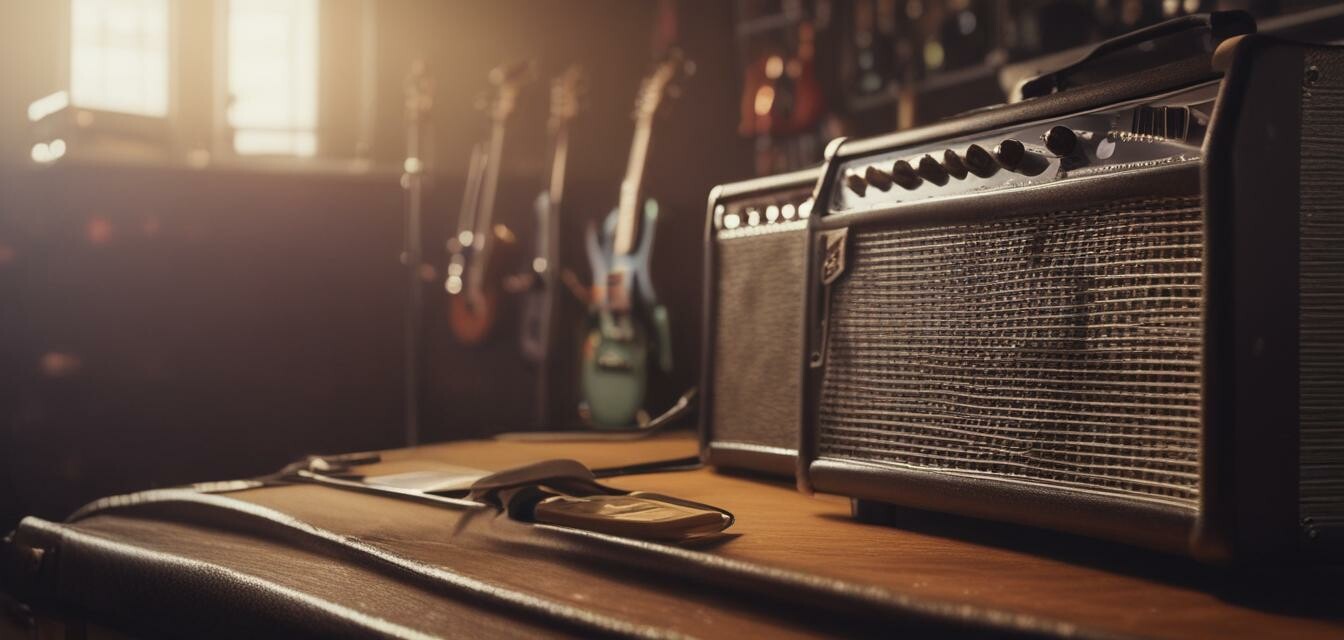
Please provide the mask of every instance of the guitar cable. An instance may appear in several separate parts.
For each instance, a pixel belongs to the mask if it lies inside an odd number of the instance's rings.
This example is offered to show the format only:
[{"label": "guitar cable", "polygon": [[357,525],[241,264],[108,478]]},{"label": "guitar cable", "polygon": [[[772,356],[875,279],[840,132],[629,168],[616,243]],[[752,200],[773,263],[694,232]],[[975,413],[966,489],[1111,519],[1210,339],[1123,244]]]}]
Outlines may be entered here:
[{"label": "guitar cable", "polygon": [[497,434],[495,440],[522,442],[619,442],[640,440],[654,436],[693,414],[696,408],[697,389],[693,387],[682,394],[670,408],[643,425],[626,429],[610,430],[587,429],[582,430],[524,432],[509,432]]}]

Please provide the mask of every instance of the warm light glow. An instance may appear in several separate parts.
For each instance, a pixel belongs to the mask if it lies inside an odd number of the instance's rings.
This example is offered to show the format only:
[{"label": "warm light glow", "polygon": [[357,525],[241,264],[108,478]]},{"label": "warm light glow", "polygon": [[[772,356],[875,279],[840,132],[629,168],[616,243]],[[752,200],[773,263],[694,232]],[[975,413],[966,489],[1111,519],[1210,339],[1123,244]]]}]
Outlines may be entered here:
[{"label": "warm light glow", "polygon": [[70,103],[69,93],[65,91],[58,91],[33,101],[27,109],[28,120],[32,122],[37,122],[66,108]]},{"label": "warm light glow", "polygon": [[[70,102],[81,107],[159,117],[166,116],[168,111],[168,72],[169,62],[168,39],[169,0],[71,0]],[[35,120],[33,111],[30,107],[29,118]]]},{"label": "warm light glow", "polygon": [[38,143],[33,146],[30,152],[31,159],[35,162],[44,164],[53,162],[64,156],[66,152],[66,144],[64,140],[57,138],[48,143]]},{"label": "warm light glow", "polygon": [[85,227],[85,233],[86,239],[90,245],[105,245],[112,239],[114,232],[114,228],[111,221],[104,217],[96,215],[90,217],[87,221]]},{"label": "warm light glow", "polygon": [[927,43],[924,48],[924,58],[927,69],[936,69],[942,67],[945,60],[945,51],[942,45],[939,41],[934,40]]},{"label": "warm light glow", "polygon": [[757,116],[762,117],[769,115],[773,107],[775,96],[775,91],[773,87],[769,85],[761,85],[756,92],[754,102],[754,112]]},{"label": "warm light glow", "polygon": [[318,54],[318,0],[230,0],[228,17],[228,124],[234,131],[234,148],[237,153],[312,156],[316,151]]}]

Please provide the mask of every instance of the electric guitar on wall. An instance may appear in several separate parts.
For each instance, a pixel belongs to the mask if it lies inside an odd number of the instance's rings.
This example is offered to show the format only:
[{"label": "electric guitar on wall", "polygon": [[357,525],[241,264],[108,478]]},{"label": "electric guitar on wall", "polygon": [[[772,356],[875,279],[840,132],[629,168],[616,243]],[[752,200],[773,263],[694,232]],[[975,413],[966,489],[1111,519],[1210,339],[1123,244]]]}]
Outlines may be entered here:
[{"label": "electric guitar on wall", "polygon": [[557,275],[559,267],[560,235],[559,217],[565,182],[569,123],[579,114],[578,94],[583,81],[583,70],[577,66],[571,66],[552,81],[548,128],[550,139],[548,174],[542,190],[534,202],[536,218],[536,247],[531,263],[531,280],[525,292],[520,341],[523,356],[537,367],[537,403],[538,423],[544,425],[547,421],[550,404],[549,364],[559,288]]},{"label": "electric guitar on wall", "polygon": [[473,345],[485,340],[494,324],[500,289],[510,251],[516,247],[516,238],[506,226],[492,223],[507,120],[513,111],[520,88],[532,79],[533,71],[531,61],[496,68],[488,75],[495,92],[487,107],[492,125],[487,146],[476,145],[473,150],[456,234],[448,239],[449,260],[445,288],[448,295],[450,328],[455,338],[463,344]]},{"label": "electric guitar on wall", "polygon": [[581,389],[585,411],[590,422],[598,428],[618,428],[634,426],[642,410],[646,393],[650,351],[654,352],[659,369],[666,372],[672,368],[667,310],[658,301],[651,282],[650,261],[659,206],[652,198],[641,203],[641,189],[655,115],[669,87],[683,67],[682,57],[674,51],[644,80],[636,100],[634,136],[617,208],[606,218],[600,230],[590,226],[586,245],[594,281],[588,332],[582,345]]}]

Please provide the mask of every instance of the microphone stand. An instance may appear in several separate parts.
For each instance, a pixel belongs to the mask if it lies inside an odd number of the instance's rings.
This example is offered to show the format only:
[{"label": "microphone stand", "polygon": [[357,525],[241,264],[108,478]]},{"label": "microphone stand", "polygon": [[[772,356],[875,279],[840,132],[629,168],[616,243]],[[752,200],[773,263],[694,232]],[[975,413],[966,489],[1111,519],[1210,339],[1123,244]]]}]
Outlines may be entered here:
[{"label": "microphone stand", "polygon": [[407,156],[404,163],[401,184],[406,193],[406,213],[402,258],[406,271],[407,300],[404,323],[404,445],[418,446],[420,438],[420,370],[422,350],[423,302],[423,284],[420,274],[423,257],[421,233],[425,164],[423,157],[423,141],[425,125],[432,107],[432,81],[426,73],[424,61],[413,62],[406,91],[407,141]]}]

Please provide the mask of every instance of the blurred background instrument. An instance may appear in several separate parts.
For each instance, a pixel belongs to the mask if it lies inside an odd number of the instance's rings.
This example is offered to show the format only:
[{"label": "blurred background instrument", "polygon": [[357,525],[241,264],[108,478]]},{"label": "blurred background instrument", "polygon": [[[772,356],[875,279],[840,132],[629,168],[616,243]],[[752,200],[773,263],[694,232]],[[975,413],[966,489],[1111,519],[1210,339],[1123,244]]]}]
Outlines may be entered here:
[{"label": "blurred background instrument", "polygon": [[671,338],[667,310],[660,303],[652,285],[651,260],[659,214],[657,201],[643,198],[643,185],[652,136],[654,119],[674,81],[683,72],[684,58],[675,50],[643,82],[635,102],[635,127],[626,173],[621,182],[618,205],[599,227],[591,225],[586,239],[593,280],[593,290],[588,331],[581,348],[582,405],[589,421],[600,428],[621,428],[635,425],[646,399],[650,360],[664,373],[672,368]]},{"label": "blurred background instrument", "polygon": [[461,343],[473,345],[487,338],[496,321],[496,308],[506,272],[517,256],[516,238],[508,226],[496,223],[494,217],[507,121],[514,110],[518,94],[522,87],[534,78],[533,62],[528,61],[495,68],[488,76],[494,92],[486,106],[490,122],[490,132],[487,143],[473,147],[469,171],[456,233],[447,240],[450,255],[446,270],[445,290],[448,294],[448,317],[453,334]]}]

